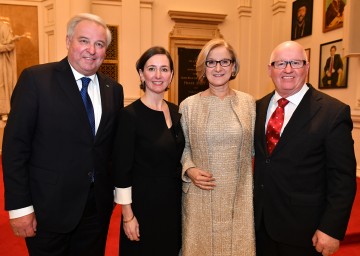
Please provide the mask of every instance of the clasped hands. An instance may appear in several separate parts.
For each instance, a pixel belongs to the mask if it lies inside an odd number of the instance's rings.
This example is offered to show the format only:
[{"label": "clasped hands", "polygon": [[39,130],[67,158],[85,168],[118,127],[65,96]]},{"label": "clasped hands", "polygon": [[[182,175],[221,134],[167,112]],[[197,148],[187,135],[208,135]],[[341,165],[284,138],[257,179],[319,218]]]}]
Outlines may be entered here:
[{"label": "clasped hands", "polygon": [[212,174],[206,171],[199,169],[195,167],[192,167],[186,170],[186,175],[191,179],[192,183],[201,189],[206,190],[213,190],[215,187],[216,186],[215,179]]}]

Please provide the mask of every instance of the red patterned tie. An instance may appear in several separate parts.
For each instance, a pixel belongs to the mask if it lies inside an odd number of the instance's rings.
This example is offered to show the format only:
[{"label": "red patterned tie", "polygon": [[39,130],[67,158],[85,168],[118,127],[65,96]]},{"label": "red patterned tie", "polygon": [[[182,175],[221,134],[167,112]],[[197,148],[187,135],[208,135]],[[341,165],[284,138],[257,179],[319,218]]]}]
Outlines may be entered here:
[{"label": "red patterned tie", "polygon": [[277,143],[280,138],[280,134],[281,130],[284,120],[284,108],[289,102],[286,98],[282,98],[278,100],[278,105],[277,107],[271,116],[268,122],[266,133],[267,147],[269,154],[271,154]]},{"label": "red patterned tie", "polygon": [[333,68],[334,59],[332,56],[331,58],[329,72],[331,76]]}]

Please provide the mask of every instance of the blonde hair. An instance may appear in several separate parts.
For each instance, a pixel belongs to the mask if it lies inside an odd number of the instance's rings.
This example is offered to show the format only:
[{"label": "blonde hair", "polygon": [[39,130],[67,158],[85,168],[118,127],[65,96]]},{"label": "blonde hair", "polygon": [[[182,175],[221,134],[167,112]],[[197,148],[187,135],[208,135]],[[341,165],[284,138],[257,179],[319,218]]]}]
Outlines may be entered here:
[{"label": "blonde hair", "polygon": [[234,70],[229,80],[235,79],[237,74],[238,74],[239,68],[239,60],[236,55],[234,48],[227,42],[224,39],[220,38],[215,38],[217,39],[213,39],[206,43],[200,52],[197,59],[196,64],[196,72],[198,81],[202,84],[204,84],[208,82],[208,81],[205,74],[206,68],[206,67],[205,63],[209,54],[211,50],[218,47],[223,46],[227,49],[231,56],[231,60],[233,61],[234,65]]}]

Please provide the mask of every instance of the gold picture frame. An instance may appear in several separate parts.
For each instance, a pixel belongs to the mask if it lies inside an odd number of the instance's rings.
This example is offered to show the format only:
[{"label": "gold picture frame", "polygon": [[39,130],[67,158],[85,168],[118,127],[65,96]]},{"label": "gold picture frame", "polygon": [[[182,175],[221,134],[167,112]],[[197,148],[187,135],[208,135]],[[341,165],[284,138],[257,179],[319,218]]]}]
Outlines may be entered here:
[{"label": "gold picture frame", "polygon": [[344,56],[342,39],[337,40],[321,44],[320,46],[319,77],[319,89],[334,89],[347,88],[347,82],[349,61],[347,57]]},{"label": "gold picture frame", "polygon": [[[306,48],[305,51],[305,52],[307,56],[308,62],[310,62],[311,49],[310,48]],[[309,69],[306,79],[306,83],[309,83],[310,71]]]},{"label": "gold picture frame", "polygon": [[327,32],[343,27],[344,15],[344,9],[346,4],[346,0],[323,0],[323,33]]}]

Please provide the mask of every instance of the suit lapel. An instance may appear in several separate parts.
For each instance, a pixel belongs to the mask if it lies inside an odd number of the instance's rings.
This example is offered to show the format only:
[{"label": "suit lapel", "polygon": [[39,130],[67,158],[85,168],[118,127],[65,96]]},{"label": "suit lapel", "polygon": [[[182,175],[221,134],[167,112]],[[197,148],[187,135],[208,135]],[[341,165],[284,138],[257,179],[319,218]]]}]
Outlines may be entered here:
[{"label": "suit lapel", "polygon": [[266,144],[265,127],[267,111],[270,101],[274,94],[274,92],[273,92],[264,97],[263,99],[257,102],[257,122],[256,127],[257,127],[255,135],[257,139],[257,143],[261,143],[260,144],[258,148],[261,148],[262,152],[264,155],[268,155]]},{"label": "suit lapel", "polygon": [[279,141],[273,152],[273,154],[275,153],[287,144],[287,142],[300,133],[304,126],[308,124],[314,117],[321,107],[321,97],[312,86],[309,86],[309,89],[304,96],[299,105],[296,109],[288,123],[284,129]]},{"label": "suit lapel", "polygon": [[86,123],[88,128],[88,133],[92,138],[93,136],[84,104],[81,98],[80,92],[69,64],[67,58],[64,58],[59,64],[57,68],[56,78],[58,83],[65,94],[69,100],[71,105],[73,105],[73,111],[79,118],[79,123]]},{"label": "suit lapel", "polygon": [[97,75],[99,83],[101,97],[102,111],[102,115],[100,121],[100,122],[96,135],[97,138],[99,133],[100,135],[101,133],[104,129],[110,114],[112,106],[113,106],[113,92],[112,87],[109,83],[108,79],[107,79],[102,75],[98,72]]}]

